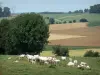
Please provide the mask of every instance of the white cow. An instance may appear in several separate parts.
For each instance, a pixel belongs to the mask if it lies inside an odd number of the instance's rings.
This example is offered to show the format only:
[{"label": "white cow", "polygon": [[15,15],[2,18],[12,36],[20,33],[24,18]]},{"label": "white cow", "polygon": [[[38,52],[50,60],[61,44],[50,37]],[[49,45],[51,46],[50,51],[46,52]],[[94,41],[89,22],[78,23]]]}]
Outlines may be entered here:
[{"label": "white cow", "polygon": [[7,59],[10,60],[12,58],[10,57]]},{"label": "white cow", "polygon": [[75,60],[73,61],[76,66],[78,63],[78,62],[79,61]]},{"label": "white cow", "polygon": [[61,59],[62,60],[66,60],[66,57],[62,56]]},{"label": "white cow", "polygon": [[25,56],[25,54],[21,54],[20,56],[19,54],[19,59],[26,57]]},{"label": "white cow", "polygon": [[75,64],[72,62],[68,62],[68,64],[66,65],[74,67]]}]

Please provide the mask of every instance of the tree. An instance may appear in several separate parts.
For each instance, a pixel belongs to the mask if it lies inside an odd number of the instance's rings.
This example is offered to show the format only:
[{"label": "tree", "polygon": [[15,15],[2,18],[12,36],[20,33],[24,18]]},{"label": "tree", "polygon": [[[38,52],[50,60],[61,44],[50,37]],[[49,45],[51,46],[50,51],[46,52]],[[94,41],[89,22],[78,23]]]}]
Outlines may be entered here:
[{"label": "tree", "polygon": [[9,20],[5,19],[3,19],[2,21],[1,19],[0,26],[0,54],[4,54],[5,52],[5,46],[7,38],[7,33],[9,29]]},{"label": "tree", "polygon": [[89,9],[84,9],[84,13],[89,13]]},{"label": "tree", "polygon": [[77,10],[75,10],[74,13],[79,13],[79,11]]},{"label": "tree", "polygon": [[100,13],[100,4],[97,4],[93,6],[90,6],[90,13]]},{"label": "tree", "polygon": [[62,22],[65,24],[68,22],[64,21]]},{"label": "tree", "polygon": [[63,48],[63,47],[59,45],[56,45],[52,47],[53,49],[52,53],[56,54],[58,56],[69,56],[69,49],[67,48]]},{"label": "tree", "polygon": [[73,12],[69,11],[68,14],[71,14]]},{"label": "tree", "polygon": [[69,21],[69,23],[72,23],[72,21]]},{"label": "tree", "polygon": [[6,17],[10,16],[11,14],[10,8],[6,7],[4,7],[3,16]]},{"label": "tree", "polygon": [[3,14],[2,13],[2,8],[0,6],[0,16],[1,18]]},{"label": "tree", "polygon": [[26,53],[26,52],[31,53],[37,54],[41,52],[46,44],[49,42],[47,41],[49,36],[49,27],[45,22],[42,16],[38,14],[32,13],[28,13],[26,14],[22,14],[11,20],[10,23],[11,26],[15,26],[14,28],[10,29],[10,31],[8,33],[8,38],[6,47],[8,51],[9,54],[13,54]]},{"label": "tree", "polygon": [[73,20],[73,23],[76,23],[76,20]]},{"label": "tree", "polygon": [[83,10],[79,10],[79,13],[83,13]]},{"label": "tree", "polygon": [[95,52],[95,51],[90,50],[86,52],[85,51],[84,57],[99,57],[100,55],[99,56],[100,53],[99,52]]},{"label": "tree", "polygon": [[54,18],[50,18],[49,21],[50,24],[54,24],[55,22]]},{"label": "tree", "polygon": [[80,22],[88,22],[88,20],[84,18],[80,19]]}]

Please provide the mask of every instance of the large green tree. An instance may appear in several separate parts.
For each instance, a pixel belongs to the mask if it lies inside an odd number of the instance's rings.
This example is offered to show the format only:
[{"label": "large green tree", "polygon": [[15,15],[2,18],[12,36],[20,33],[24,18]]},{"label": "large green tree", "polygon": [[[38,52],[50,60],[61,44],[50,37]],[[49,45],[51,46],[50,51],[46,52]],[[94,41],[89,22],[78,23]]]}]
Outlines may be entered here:
[{"label": "large green tree", "polygon": [[5,19],[3,19],[2,21],[1,19],[0,26],[0,54],[4,54],[5,52],[5,46],[7,38],[7,34],[9,29],[9,20]]},{"label": "large green tree", "polygon": [[41,52],[46,44],[49,42],[47,41],[49,36],[49,27],[45,22],[42,16],[38,14],[32,13],[28,13],[26,14],[22,14],[18,16],[10,21],[10,25],[14,27],[11,29],[10,30],[8,34],[8,38],[6,46],[8,53],[11,54],[25,53],[25,52],[37,54]]}]

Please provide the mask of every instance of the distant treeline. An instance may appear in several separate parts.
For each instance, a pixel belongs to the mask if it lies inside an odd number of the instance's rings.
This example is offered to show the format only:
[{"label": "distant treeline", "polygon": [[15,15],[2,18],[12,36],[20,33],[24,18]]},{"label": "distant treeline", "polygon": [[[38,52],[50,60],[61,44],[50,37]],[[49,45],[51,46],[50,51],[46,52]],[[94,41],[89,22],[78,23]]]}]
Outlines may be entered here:
[{"label": "distant treeline", "polygon": [[72,11],[67,12],[70,13],[100,13],[100,4],[95,4],[97,5],[90,6],[90,8],[88,9],[80,10],[76,10],[72,12]]},{"label": "distant treeline", "polygon": [[100,4],[97,4],[93,6],[90,6],[90,13],[100,13]]},{"label": "distant treeline", "polygon": [[9,17],[11,14],[10,8],[8,7],[3,7],[5,8],[0,7],[0,17]]},{"label": "distant treeline", "polygon": [[40,12],[40,14],[63,14],[67,12],[65,12]]},{"label": "distant treeline", "polygon": [[68,14],[73,13],[100,13],[100,4],[97,4],[95,5],[89,7],[91,8],[87,9],[87,8],[83,10],[82,9],[73,11],[65,12],[40,12],[40,14],[61,14],[70,13]]}]

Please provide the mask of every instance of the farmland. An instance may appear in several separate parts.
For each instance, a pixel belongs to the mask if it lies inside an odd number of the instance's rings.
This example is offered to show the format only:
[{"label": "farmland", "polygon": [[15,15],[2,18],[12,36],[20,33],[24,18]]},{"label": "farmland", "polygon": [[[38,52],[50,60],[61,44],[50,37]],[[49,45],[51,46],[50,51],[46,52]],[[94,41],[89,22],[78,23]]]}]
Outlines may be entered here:
[{"label": "farmland", "polygon": [[99,26],[100,24],[100,14],[41,14],[45,17],[52,17],[57,21],[62,20],[63,21],[67,21],[67,23],[70,21],[76,20],[78,23],[81,18],[85,18],[89,21],[88,26],[91,26],[89,27],[94,26]]},{"label": "farmland", "polygon": [[[66,25],[67,24],[63,25],[57,25],[59,26],[55,25],[51,25],[50,28],[50,32],[51,36],[50,37],[50,41],[49,45],[53,45],[58,44],[68,46],[100,46],[100,38],[99,40],[100,36],[99,34],[100,32],[100,28],[99,30],[100,27],[85,27],[87,26],[82,27],[81,28],[81,24],[79,23],[77,23],[77,26],[79,24],[80,26],[80,27],[79,27],[72,25],[72,29],[70,26],[72,24]],[[57,35],[54,35],[55,34]]]},{"label": "farmland", "polygon": [[[75,67],[69,67],[66,65],[68,62],[68,56],[66,61],[61,61],[60,64],[53,68],[50,68],[49,65],[41,65],[37,63],[36,64],[32,64],[28,62],[26,58],[22,59],[24,60],[19,60],[18,64],[13,61],[18,60],[18,56],[16,55],[0,55],[0,75],[100,75],[100,57],[83,57],[84,53],[88,50],[92,50],[100,52],[100,25],[100,15],[98,14],[41,14],[45,17],[54,17],[56,21],[57,20],[67,21],[74,20],[74,19],[77,20],[77,23],[58,24],[54,24],[49,26],[50,27],[49,29],[50,31],[49,44],[41,54],[41,56],[52,56],[52,45],[62,45],[64,47],[68,47],[69,49],[69,54],[71,58],[78,60],[78,62],[79,62],[83,61],[88,63],[91,67],[93,69],[89,70],[81,70]],[[88,19],[89,23],[79,23],[79,19],[81,18],[85,18]],[[8,60],[8,57],[12,57],[12,59],[10,60]],[[60,59],[59,57],[56,58]],[[12,18],[7,18],[10,19]]]}]

